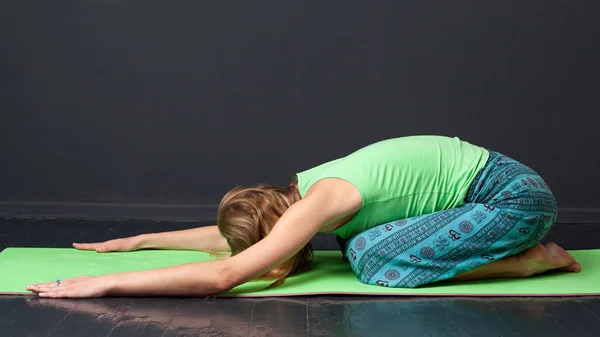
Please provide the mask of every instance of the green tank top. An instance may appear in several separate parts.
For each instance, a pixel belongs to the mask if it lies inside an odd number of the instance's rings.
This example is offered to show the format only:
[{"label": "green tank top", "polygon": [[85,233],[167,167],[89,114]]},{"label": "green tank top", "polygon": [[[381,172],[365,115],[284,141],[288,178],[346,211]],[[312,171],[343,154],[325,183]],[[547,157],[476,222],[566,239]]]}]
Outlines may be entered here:
[{"label": "green tank top", "polygon": [[459,139],[440,136],[412,136],[385,140],[363,148],[347,156],[297,174],[300,195],[304,198],[309,189],[318,181],[325,178],[337,178],[346,180],[355,186],[362,196],[362,207],[353,219],[332,232],[346,239],[377,225],[397,220],[431,213],[464,205],[468,190],[477,173],[483,168],[489,156],[488,151],[481,147],[473,145]]}]

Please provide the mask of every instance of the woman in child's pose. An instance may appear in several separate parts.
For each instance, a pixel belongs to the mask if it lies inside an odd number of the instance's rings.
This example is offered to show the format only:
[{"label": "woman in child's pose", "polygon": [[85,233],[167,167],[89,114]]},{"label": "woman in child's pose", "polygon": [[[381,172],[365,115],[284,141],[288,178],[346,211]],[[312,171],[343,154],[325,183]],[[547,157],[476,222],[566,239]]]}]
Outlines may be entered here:
[{"label": "woman in child's pose", "polygon": [[74,248],[99,252],[126,251],[148,248],[231,251],[231,258],[151,270],[72,279],[26,287],[44,297],[90,297],[128,295],[194,296],[225,292],[242,283],[262,277],[281,282],[288,276],[309,269],[312,253],[309,241],[318,231],[338,234],[345,257],[361,282],[386,287],[413,287],[444,280],[457,281],[509,277],[526,277],[556,269],[578,273],[582,267],[565,250],[553,243],[543,245],[539,243],[553,225],[557,212],[556,202],[544,180],[531,169],[505,156],[454,138],[435,136],[414,136],[387,140],[371,145],[349,155],[297,174],[293,183],[284,188],[266,185],[248,188],[235,188],[224,196],[219,207],[217,225],[181,231],[151,234],[93,244],[74,244]]}]

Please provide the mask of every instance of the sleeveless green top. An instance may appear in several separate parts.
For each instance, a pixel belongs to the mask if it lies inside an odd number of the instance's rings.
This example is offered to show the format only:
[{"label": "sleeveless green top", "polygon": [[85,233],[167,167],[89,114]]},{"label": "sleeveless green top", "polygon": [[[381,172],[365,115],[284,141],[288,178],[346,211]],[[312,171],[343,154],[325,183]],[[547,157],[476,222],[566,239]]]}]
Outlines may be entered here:
[{"label": "sleeveless green top", "polygon": [[323,178],[338,178],[348,181],[356,187],[362,196],[362,207],[353,219],[332,232],[346,239],[377,225],[397,220],[431,213],[464,205],[468,190],[477,173],[483,168],[489,156],[488,151],[481,147],[473,145],[459,139],[440,136],[412,136],[385,140],[363,148],[343,158],[338,159],[297,174],[300,195],[304,198],[310,187]]}]

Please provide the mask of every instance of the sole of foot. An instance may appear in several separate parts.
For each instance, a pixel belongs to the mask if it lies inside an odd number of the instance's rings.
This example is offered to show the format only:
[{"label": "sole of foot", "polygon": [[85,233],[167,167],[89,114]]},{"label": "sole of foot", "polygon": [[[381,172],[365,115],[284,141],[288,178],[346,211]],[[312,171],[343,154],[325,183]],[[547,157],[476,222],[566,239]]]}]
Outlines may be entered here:
[{"label": "sole of foot", "polygon": [[521,261],[526,264],[532,274],[537,274],[552,270],[557,270],[565,272],[573,272],[577,273],[581,271],[581,265],[576,261],[574,257],[561,247],[554,243],[551,242],[544,245],[540,244],[539,243],[519,254]]}]

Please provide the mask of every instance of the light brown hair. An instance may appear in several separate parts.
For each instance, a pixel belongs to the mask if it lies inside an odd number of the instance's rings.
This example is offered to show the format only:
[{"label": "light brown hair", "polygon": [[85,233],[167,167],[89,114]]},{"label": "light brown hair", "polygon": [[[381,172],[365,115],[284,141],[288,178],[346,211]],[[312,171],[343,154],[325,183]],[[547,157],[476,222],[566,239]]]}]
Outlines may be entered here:
[{"label": "light brown hair", "polygon": [[[217,225],[221,233],[226,239],[230,247],[232,256],[241,252],[263,239],[272,229],[275,224],[287,209],[301,198],[294,180],[289,186],[284,188],[274,185],[264,184],[253,187],[237,187],[228,192],[221,201],[218,211]],[[310,270],[313,252],[310,242],[292,257],[264,275],[260,279],[276,280],[269,288],[279,285],[289,276],[305,271]]]}]

